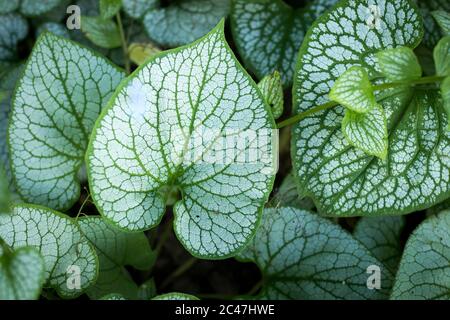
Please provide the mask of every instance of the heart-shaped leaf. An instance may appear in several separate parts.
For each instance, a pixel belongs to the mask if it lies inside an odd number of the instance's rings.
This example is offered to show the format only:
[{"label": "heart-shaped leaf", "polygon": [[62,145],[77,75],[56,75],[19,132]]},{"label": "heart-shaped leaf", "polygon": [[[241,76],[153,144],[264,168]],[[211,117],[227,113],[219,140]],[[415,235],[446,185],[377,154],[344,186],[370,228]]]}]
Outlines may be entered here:
[{"label": "heart-shaped leaf", "polygon": [[263,96],[267,103],[270,107],[273,115],[275,119],[279,118],[282,115],[284,107],[284,96],[281,78],[280,74],[276,71],[275,72],[263,78],[258,84],[258,86]]},{"label": "heart-shaped leaf", "polygon": [[91,286],[87,291],[88,296],[92,299],[98,299],[103,296],[110,293],[117,293],[122,295],[128,299],[137,299],[139,289],[124,266],[131,266],[137,269],[145,270],[149,270],[154,261],[154,257],[147,239],[143,233],[125,233],[113,227],[109,224],[99,217],[87,217],[85,218],[80,218],[78,222],[80,228],[85,237],[89,240],[96,249],[99,260],[99,275],[95,285]]},{"label": "heart-shaped leaf", "polygon": [[422,75],[422,70],[416,55],[412,49],[407,47],[397,47],[399,48],[383,50],[376,55],[380,68],[384,76],[391,81],[394,82],[411,81],[420,78]]},{"label": "heart-shaped leaf", "polygon": [[46,32],[50,32],[58,36],[70,39],[70,35],[69,31],[65,25],[59,23],[51,22],[46,22],[42,24],[41,24],[36,31],[36,36],[39,37],[42,33]]},{"label": "heart-shaped leaf", "polygon": [[306,8],[294,9],[281,0],[234,0],[232,7],[231,19],[232,32],[240,54],[243,58],[247,67],[260,79],[276,70],[280,72],[283,82],[286,87],[292,83],[297,54],[306,32],[316,18],[337,2],[337,0],[322,0],[308,1]]},{"label": "heart-shaped leaf", "polygon": [[[265,209],[262,221],[254,239],[250,243],[248,247],[237,255],[239,260],[255,262],[262,271],[264,284],[259,298],[276,299],[381,299],[387,297],[392,279],[392,275],[389,270],[384,268],[383,264],[371,255],[367,249],[339,226],[317,215],[304,210],[285,207],[276,209]],[[369,275],[366,270],[373,266],[378,267],[381,272],[381,290],[370,290],[367,285]]]},{"label": "heart-shaped leaf", "polygon": [[19,41],[23,40],[27,36],[28,30],[28,23],[24,18],[17,14],[12,13],[10,14],[0,15],[0,61],[11,61],[16,59],[17,52],[16,51],[16,47]]},{"label": "heart-shaped leaf", "polygon": [[68,40],[46,33],[38,39],[18,85],[15,95],[9,130],[11,164],[18,191],[27,202],[45,205],[52,208],[62,210],[70,208],[79,197],[80,189],[78,174],[83,172],[84,156],[91,131],[102,108],[124,76],[122,72],[103,58],[84,48]]},{"label": "heart-shaped leaf", "polygon": [[22,13],[27,16],[38,16],[48,12],[53,9],[57,7],[62,1],[63,0],[38,0],[40,1],[32,0],[21,0],[21,5],[20,9],[21,13]]},{"label": "heart-shaped leaf", "polygon": [[[323,214],[337,216],[373,215],[388,214],[403,214],[427,208],[448,198],[450,194],[450,156],[450,134],[446,132],[447,122],[438,90],[418,86],[412,90],[400,88],[382,91],[378,96],[378,103],[385,109],[389,139],[389,153],[386,161],[368,155],[350,145],[342,134],[341,125],[345,109],[339,106],[312,115],[299,122],[293,129],[292,150],[294,170],[302,192],[312,197]],[[382,14],[375,24],[368,24],[366,19],[371,18],[363,2],[343,1],[332,10],[322,16],[313,26],[299,53],[299,65],[294,86],[294,111],[299,113],[327,102],[327,94],[337,78],[346,70],[357,63],[369,71],[369,75],[379,75],[379,71],[375,70],[375,54],[384,49],[401,46],[413,47],[420,43],[422,32],[421,18],[415,8],[406,0],[373,1]]]},{"label": "heart-shaped leaf", "polygon": [[337,79],[332,88],[329,95],[330,99],[341,104],[356,113],[366,113],[373,109],[377,105],[369,77],[365,69],[358,66],[353,66],[347,70]]},{"label": "heart-shaped leaf", "polygon": [[439,11],[434,11],[432,14],[435,19],[444,33],[446,35],[450,35],[450,13],[442,10],[437,10]]},{"label": "heart-shaped leaf", "polygon": [[0,14],[7,13],[9,13],[16,10],[19,6],[19,0],[0,0]]},{"label": "heart-shaped leaf", "polygon": [[445,211],[436,216],[433,216],[424,221],[411,235],[406,245],[396,278],[391,297],[393,299],[410,299],[414,300],[421,299],[450,299],[450,284],[449,280],[450,264],[450,211]]},{"label": "heart-shaped leaf", "polygon": [[[157,225],[163,216],[168,195],[175,189],[181,191],[182,199],[174,205],[174,229],[182,244],[195,256],[214,259],[227,257],[243,247],[253,234],[260,216],[261,208],[266,201],[274,180],[272,152],[276,149],[271,140],[275,137],[272,129],[275,125],[270,111],[255,84],[239,64],[225,41],[222,22],[206,36],[191,45],[163,53],[139,68],[116,92],[107,109],[97,123],[87,154],[89,181],[93,198],[103,216],[120,227],[132,231],[145,230]],[[227,138],[227,143],[223,145],[223,137]]]},{"label": "heart-shaped leaf", "polygon": [[23,247],[11,252],[6,252],[0,248],[0,300],[30,300],[38,298],[42,288],[45,278],[44,260],[37,250],[31,247]]},{"label": "heart-shaped leaf", "polygon": [[137,19],[142,18],[144,14],[148,12],[149,10],[157,8],[160,0],[123,0],[123,8],[126,13],[131,17]]},{"label": "heart-shaped leaf", "polygon": [[177,47],[191,42],[207,34],[220,20],[228,15],[230,8],[230,0],[183,0],[174,2],[168,6],[150,10],[146,14],[143,21],[147,32],[150,38],[161,46],[170,47]]},{"label": "heart-shaped leaf", "polygon": [[37,248],[45,262],[45,272],[46,286],[53,287],[62,298],[74,298],[81,294],[96,281],[98,270],[98,260],[95,250],[83,235],[74,221],[65,215],[42,207],[27,205],[19,205],[13,207],[12,215],[0,215],[0,237],[13,249],[29,246]]},{"label": "heart-shaped leaf", "polygon": [[402,255],[403,248],[401,242],[401,236],[405,223],[403,216],[389,216],[387,217],[363,217],[358,222],[354,230],[354,237],[362,243],[372,254],[375,257],[387,267],[392,274],[395,274]]},{"label": "heart-shaped leaf", "polygon": [[314,208],[314,204],[310,198],[306,198],[298,192],[297,183],[292,173],[289,173],[285,178],[278,189],[275,194],[272,198],[269,204],[272,207],[292,207],[300,209],[312,210]]},{"label": "heart-shaped leaf", "polygon": [[350,144],[370,155],[373,155],[383,160],[386,158],[388,150],[388,140],[386,118],[384,110],[380,105],[376,104],[369,112],[363,114],[355,112],[351,110],[346,110],[342,123],[342,130],[345,137]]}]

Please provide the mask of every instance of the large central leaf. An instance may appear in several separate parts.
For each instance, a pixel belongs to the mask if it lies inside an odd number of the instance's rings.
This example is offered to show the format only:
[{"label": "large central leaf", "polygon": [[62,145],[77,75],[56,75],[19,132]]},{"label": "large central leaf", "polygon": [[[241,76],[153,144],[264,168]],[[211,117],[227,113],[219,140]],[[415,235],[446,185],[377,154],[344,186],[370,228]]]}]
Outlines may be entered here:
[{"label": "large central leaf", "polygon": [[[401,214],[428,207],[445,199],[450,193],[449,179],[450,157],[450,134],[446,131],[447,121],[437,89],[417,89],[412,90],[398,89],[385,92],[377,97],[386,114],[389,138],[388,153],[385,161],[368,155],[350,146],[342,134],[341,125],[345,110],[340,106],[318,113],[306,118],[294,127],[292,145],[295,170],[301,189],[314,198],[320,210],[325,214],[342,216],[387,214],[394,213]],[[423,31],[421,20],[415,7],[408,0],[343,1],[331,11],[320,18],[310,31],[299,55],[300,61],[294,85],[294,96],[295,112],[302,112],[327,101],[329,92],[337,78],[353,65],[360,65],[366,68],[372,77],[381,75],[373,68],[376,64],[375,53],[383,49],[401,46],[415,47],[420,41]],[[375,5],[380,16],[373,22],[370,9]]]},{"label": "large central leaf", "polygon": [[[274,123],[271,113],[255,84],[238,63],[225,41],[222,22],[208,35],[191,45],[164,53],[141,67],[118,89],[109,106],[97,123],[87,156],[91,191],[97,206],[105,217],[122,228],[135,231],[148,229],[158,224],[165,210],[165,203],[169,193],[175,188],[181,191],[182,200],[174,205],[175,231],[182,244],[193,254],[201,257],[216,258],[228,256],[244,246],[255,230],[264,203],[272,186],[274,175],[271,160],[241,161],[240,156],[271,148],[272,130]],[[235,149],[235,143],[221,145],[222,136],[239,139],[247,133],[252,133],[259,137],[250,139],[244,148]],[[209,154],[217,157],[215,161],[207,160]]]}]

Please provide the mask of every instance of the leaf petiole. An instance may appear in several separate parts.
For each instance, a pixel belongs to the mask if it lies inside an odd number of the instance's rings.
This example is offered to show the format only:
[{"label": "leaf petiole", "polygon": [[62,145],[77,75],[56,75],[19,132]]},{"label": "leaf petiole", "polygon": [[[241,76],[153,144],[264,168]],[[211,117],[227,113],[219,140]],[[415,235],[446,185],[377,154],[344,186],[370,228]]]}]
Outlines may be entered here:
[{"label": "leaf petiole", "polygon": [[127,74],[131,74],[131,69],[129,56],[127,40],[125,36],[125,34],[121,17],[120,12],[116,13],[116,18],[119,30],[122,46],[124,56],[125,68]]}]

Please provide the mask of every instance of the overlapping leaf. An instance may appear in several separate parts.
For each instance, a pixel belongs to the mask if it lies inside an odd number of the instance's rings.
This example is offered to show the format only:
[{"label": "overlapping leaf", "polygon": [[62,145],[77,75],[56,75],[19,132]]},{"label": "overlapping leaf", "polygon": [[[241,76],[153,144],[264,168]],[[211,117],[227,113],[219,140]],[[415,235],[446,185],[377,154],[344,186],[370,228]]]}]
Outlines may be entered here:
[{"label": "overlapping leaf", "polygon": [[436,71],[437,75],[444,76],[450,76],[450,36],[446,36],[440,40],[434,50],[434,58],[436,69]]},{"label": "overlapping leaf", "polygon": [[70,208],[79,197],[80,187],[77,174],[83,172],[84,155],[92,128],[101,110],[123,77],[123,73],[107,61],[88,50],[62,38],[47,33],[40,37],[35,46],[16,91],[9,132],[12,166],[18,191],[26,201],[62,210]]},{"label": "overlapping leaf", "polygon": [[403,247],[400,239],[405,223],[403,216],[389,216],[387,217],[363,217],[357,224],[354,231],[354,237],[362,243],[372,254],[375,257],[386,266],[393,275],[396,271],[401,258]]},{"label": "overlapping leaf", "polygon": [[272,109],[272,113],[275,119],[279,118],[282,115],[284,107],[284,95],[282,86],[281,77],[279,73],[275,71],[275,72],[263,78],[258,84],[259,89],[260,89],[263,96],[267,103]]},{"label": "overlapping leaf", "polygon": [[411,235],[406,245],[396,278],[391,297],[393,299],[450,299],[450,211],[445,211],[436,216],[433,216],[424,221]]},{"label": "overlapping leaf", "polygon": [[123,8],[124,10],[130,17],[138,19],[138,18],[142,18],[145,13],[152,9],[153,9],[157,8],[159,4],[159,0],[123,0]]},{"label": "overlapping leaf", "polygon": [[432,14],[438,24],[442,30],[445,36],[446,35],[450,35],[450,13],[442,10],[437,10],[439,11],[434,11]]},{"label": "overlapping leaf", "polygon": [[376,101],[368,75],[364,68],[357,66],[353,66],[347,70],[337,79],[332,88],[329,95],[331,100],[337,102],[356,113],[366,113],[372,110],[376,105]]},{"label": "overlapping leaf", "polygon": [[305,9],[293,9],[281,0],[234,0],[231,17],[233,35],[240,54],[243,58],[247,67],[259,78],[278,70],[282,77],[285,86],[289,86],[292,82],[297,53],[308,29],[316,18],[337,2],[337,0],[323,0],[309,1]]},{"label": "overlapping leaf", "polygon": [[[158,224],[165,210],[165,202],[170,191],[176,189],[181,191],[182,199],[174,205],[175,220],[174,225],[175,231],[182,244],[194,255],[205,258],[220,258],[229,256],[243,247],[255,231],[261,208],[267,199],[274,177],[272,158],[261,157],[252,161],[243,160],[240,155],[261,150],[274,149],[271,140],[274,122],[269,110],[255,84],[239,65],[225,41],[222,22],[205,37],[191,45],[172,51],[165,52],[141,67],[117,91],[109,106],[97,124],[87,155],[89,179],[93,198],[102,214],[110,221],[122,228],[134,231],[148,229]],[[240,148],[233,142],[224,146],[218,143],[224,134],[243,139],[246,133],[264,136],[269,139],[250,138],[250,144]],[[259,149],[255,149],[255,140],[259,140]]]},{"label": "overlapping leaf", "polygon": [[0,14],[7,13],[9,13],[16,10],[18,8],[20,3],[18,2],[21,0],[0,0]]},{"label": "overlapping leaf", "polygon": [[44,266],[44,260],[37,250],[31,247],[24,247],[9,253],[0,250],[0,300],[28,300],[37,299],[41,291],[44,280],[45,271]]},{"label": "overlapping leaf", "polygon": [[230,0],[193,0],[189,1],[181,0],[173,3],[166,7],[149,10],[144,18],[144,24],[150,38],[161,46],[170,47],[175,47],[189,43],[207,34],[220,20],[228,15],[230,8]]},{"label": "overlapping leaf", "polygon": [[[438,90],[418,87],[413,90],[401,88],[381,91],[376,100],[385,109],[389,139],[387,162],[368,156],[348,143],[340,130],[345,109],[339,106],[307,117],[294,127],[292,141],[295,172],[302,190],[315,199],[317,205],[324,214],[339,216],[398,214],[407,213],[431,206],[447,198],[450,194],[449,180],[450,176],[450,136],[446,130],[447,122]],[[327,101],[327,94],[337,78],[352,65],[360,65],[369,71],[369,75],[380,75],[375,69],[375,53],[388,48],[403,46],[414,47],[421,41],[422,29],[419,13],[407,0],[384,0],[374,1],[382,14],[376,25],[367,24],[368,14],[363,3],[352,0],[342,2],[320,18],[313,26],[301,49],[299,57],[300,61],[294,86],[294,109],[297,114]]]},{"label": "overlapping leaf", "polygon": [[351,110],[346,110],[342,123],[342,130],[345,137],[350,144],[363,151],[367,154],[375,156],[385,161],[388,151],[388,140],[386,118],[383,108],[379,105],[376,104],[369,112],[363,114],[355,112]]},{"label": "overlapping leaf", "polygon": [[18,42],[22,40],[27,36],[28,30],[28,23],[24,18],[17,14],[13,13],[10,14],[0,15],[0,61],[8,61],[15,60],[17,55],[16,49]]},{"label": "overlapping leaf", "polygon": [[40,1],[32,0],[21,0],[21,4],[20,9],[21,13],[28,16],[37,16],[46,13],[55,8],[63,1],[61,0],[38,0]]},{"label": "overlapping leaf", "polygon": [[87,290],[88,296],[92,299],[97,299],[109,293],[118,293],[129,299],[138,299],[138,287],[124,267],[127,266],[132,266],[138,269],[149,270],[153,262],[154,258],[147,239],[143,233],[132,234],[124,232],[112,227],[99,217],[86,217],[77,221],[82,232],[95,248],[99,259],[99,276],[95,284]]},{"label": "overlapping leaf", "polygon": [[[94,249],[84,237],[80,230],[71,218],[57,212],[40,207],[20,205],[14,207],[11,215],[0,215],[0,236],[13,250],[27,246],[35,247],[42,256],[45,262],[45,274],[46,286],[53,287],[62,298],[73,298],[78,296],[96,281],[98,269],[98,259]],[[79,271],[80,288],[68,286],[71,274],[70,269]]]},{"label": "overlapping leaf", "polygon": [[[259,298],[274,299],[381,299],[387,297],[392,279],[392,275],[388,269],[384,268],[383,264],[371,255],[367,249],[337,225],[317,215],[304,210],[285,207],[276,209],[266,209],[263,215],[263,219],[254,239],[250,243],[238,256],[240,260],[256,262],[263,274],[264,286]],[[381,290],[370,290],[367,286],[368,275],[366,270],[371,266],[377,266],[381,269],[382,285]]]},{"label": "overlapping leaf", "polygon": [[92,41],[96,45],[102,48],[110,49],[120,47],[121,43],[121,40],[118,27],[114,21],[110,20],[106,20],[100,17],[93,17],[84,16],[82,19],[82,30],[88,39]]},{"label": "overlapping leaf", "polygon": [[15,188],[10,168],[9,153],[7,143],[7,134],[11,104],[12,104],[11,99],[18,79],[23,69],[22,64],[14,67],[9,68],[5,74],[0,79],[0,92],[4,94],[0,101],[0,167],[4,169],[6,175],[7,183],[13,201],[18,201],[19,197],[15,191]]},{"label": "overlapping leaf", "polygon": [[424,22],[424,37],[423,41],[426,46],[431,49],[436,45],[443,35],[442,31],[440,27],[437,23],[432,14],[433,11],[440,10],[450,12],[450,2],[446,0],[415,0],[419,8],[422,17]]},{"label": "overlapping leaf", "polygon": [[385,50],[378,53],[377,56],[377,60],[380,68],[384,76],[391,81],[394,82],[408,81],[415,80],[421,77],[422,73],[422,70],[418,60],[414,52],[411,48],[405,47],[397,47],[399,48]]},{"label": "overlapping leaf", "polygon": [[100,0],[100,6],[99,4],[101,16],[104,19],[109,19],[115,16],[120,10],[122,6],[122,0]]}]

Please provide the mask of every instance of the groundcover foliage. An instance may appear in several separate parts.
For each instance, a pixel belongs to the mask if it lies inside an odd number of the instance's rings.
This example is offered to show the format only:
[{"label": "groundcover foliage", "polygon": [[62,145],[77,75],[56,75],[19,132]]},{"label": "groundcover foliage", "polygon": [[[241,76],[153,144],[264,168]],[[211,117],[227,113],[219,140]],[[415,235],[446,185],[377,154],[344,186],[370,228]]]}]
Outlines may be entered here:
[{"label": "groundcover foliage", "polygon": [[247,299],[450,299],[450,8],[449,1],[401,0],[184,0],[0,1],[0,299],[198,300],[212,298]]}]

